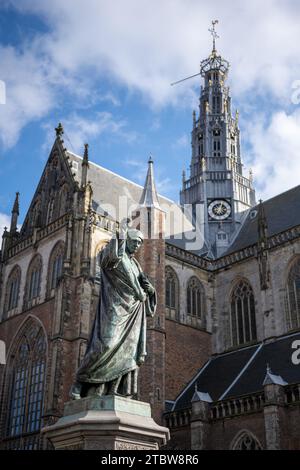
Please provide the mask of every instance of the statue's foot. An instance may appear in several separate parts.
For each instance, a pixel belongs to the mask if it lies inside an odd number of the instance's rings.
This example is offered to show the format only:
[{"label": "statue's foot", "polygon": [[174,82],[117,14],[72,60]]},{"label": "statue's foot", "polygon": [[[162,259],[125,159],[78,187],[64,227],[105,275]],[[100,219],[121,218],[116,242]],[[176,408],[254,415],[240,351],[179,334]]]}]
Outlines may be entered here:
[{"label": "statue's foot", "polygon": [[70,392],[70,396],[71,398],[76,400],[81,398],[82,384],[78,382],[75,382],[72,386]]}]

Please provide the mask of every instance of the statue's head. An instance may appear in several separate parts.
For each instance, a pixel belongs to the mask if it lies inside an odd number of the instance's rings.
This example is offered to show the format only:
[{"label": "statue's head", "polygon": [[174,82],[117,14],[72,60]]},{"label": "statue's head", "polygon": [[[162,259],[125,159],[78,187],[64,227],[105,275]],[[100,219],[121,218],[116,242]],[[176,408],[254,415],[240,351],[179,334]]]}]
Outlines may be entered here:
[{"label": "statue's head", "polygon": [[139,230],[133,229],[129,229],[127,233],[127,235],[126,248],[129,253],[129,254],[134,255],[138,250],[142,244],[143,242],[143,235]]}]

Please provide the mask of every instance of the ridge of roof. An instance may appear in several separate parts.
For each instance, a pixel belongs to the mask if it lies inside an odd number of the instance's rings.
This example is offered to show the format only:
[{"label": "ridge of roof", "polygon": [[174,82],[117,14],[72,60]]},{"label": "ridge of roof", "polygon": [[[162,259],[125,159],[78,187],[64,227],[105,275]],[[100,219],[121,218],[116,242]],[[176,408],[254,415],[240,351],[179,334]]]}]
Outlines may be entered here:
[{"label": "ridge of roof", "polygon": [[[91,160],[90,159],[88,164],[93,165],[101,170],[102,170],[125,181],[143,190],[144,188],[143,186],[116,173],[96,163]],[[163,195],[159,194],[158,195],[158,196],[174,204],[178,205],[176,202],[169,198]],[[72,155],[77,158],[81,160],[84,158],[74,152],[67,150],[67,153]]]}]

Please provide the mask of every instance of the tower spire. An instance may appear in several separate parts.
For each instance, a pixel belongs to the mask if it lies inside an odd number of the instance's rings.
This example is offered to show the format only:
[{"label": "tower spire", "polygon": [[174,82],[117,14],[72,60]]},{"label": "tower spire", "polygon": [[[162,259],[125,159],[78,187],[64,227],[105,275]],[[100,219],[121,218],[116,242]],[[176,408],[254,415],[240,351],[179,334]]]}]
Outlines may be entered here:
[{"label": "tower spire", "polygon": [[148,169],[145,183],[144,188],[140,202],[141,207],[142,206],[149,207],[153,207],[160,208],[159,202],[155,185],[154,176],[152,155],[150,154],[148,162]]},{"label": "tower spire", "polygon": [[10,229],[10,233],[13,234],[17,231],[17,224],[19,213],[19,192],[16,192],[16,195],[12,210],[11,223]]}]

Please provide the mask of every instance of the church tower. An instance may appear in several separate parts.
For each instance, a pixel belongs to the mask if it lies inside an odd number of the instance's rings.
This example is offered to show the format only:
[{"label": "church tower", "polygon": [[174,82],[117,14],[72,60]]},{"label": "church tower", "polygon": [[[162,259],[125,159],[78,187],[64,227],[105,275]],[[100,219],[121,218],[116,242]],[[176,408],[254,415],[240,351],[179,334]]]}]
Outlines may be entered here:
[{"label": "church tower", "polygon": [[233,118],[231,111],[231,100],[230,91],[226,83],[229,67],[229,63],[218,54],[215,45],[216,34],[215,29],[216,22],[213,22],[213,27],[211,31],[213,36],[213,48],[209,57],[200,63],[200,75],[204,78],[204,83],[201,87],[198,120],[194,110],[193,114],[192,145],[192,155],[189,178],[183,177],[183,185],[180,195],[181,205],[188,204],[192,206],[193,220],[194,225],[203,232],[204,240],[203,252],[213,257],[218,257],[226,250],[233,240],[243,221],[246,210],[255,204],[255,192],[253,188],[251,172],[248,178],[244,176],[240,150],[240,133],[237,110]]}]

